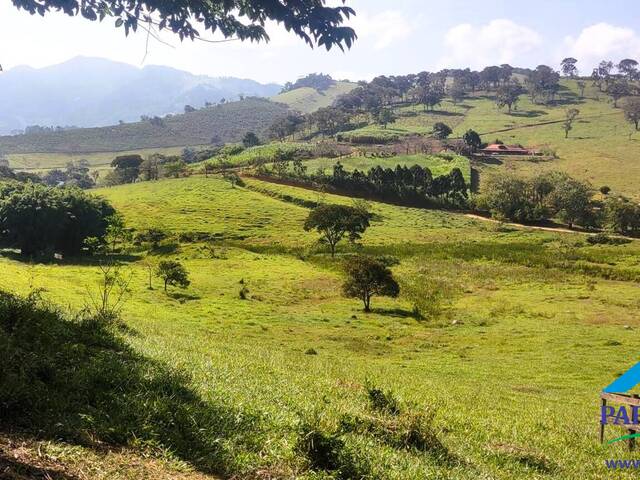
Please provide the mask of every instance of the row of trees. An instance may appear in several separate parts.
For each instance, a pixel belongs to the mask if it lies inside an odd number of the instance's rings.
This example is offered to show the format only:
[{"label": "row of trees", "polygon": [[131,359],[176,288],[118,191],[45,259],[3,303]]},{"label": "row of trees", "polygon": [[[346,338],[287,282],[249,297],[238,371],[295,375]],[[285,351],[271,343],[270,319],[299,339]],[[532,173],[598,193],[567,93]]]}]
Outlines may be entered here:
[{"label": "row of trees", "polygon": [[477,209],[490,212],[495,218],[527,223],[556,218],[572,227],[576,225],[586,228],[602,228],[618,234],[631,235],[640,235],[640,206],[624,197],[612,196],[608,187],[602,187],[601,192],[605,198],[604,201],[594,199],[595,191],[587,184],[560,172],[553,172],[538,175],[528,180],[508,175],[496,176],[490,179],[483,188],[483,193],[474,200]]},{"label": "row of trees", "polygon": [[397,165],[394,169],[377,166],[370,169],[366,172],[356,169],[348,172],[339,161],[333,166],[332,172],[328,174],[321,170],[308,175],[306,167],[300,159],[296,159],[291,162],[285,159],[274,162],[271,171],[265,166],[259,167],[259,174],[275,175],[281,178],[290,178],[312,184],[327,185],[337,190],[351,194],[418,206],[425,206],[436,202],[441,205],[463,206],[467,197],[467,186],[463,175],[459,168],[454,168],[446,175],[434,177],[429,168],[418,165],[411,166]]}]

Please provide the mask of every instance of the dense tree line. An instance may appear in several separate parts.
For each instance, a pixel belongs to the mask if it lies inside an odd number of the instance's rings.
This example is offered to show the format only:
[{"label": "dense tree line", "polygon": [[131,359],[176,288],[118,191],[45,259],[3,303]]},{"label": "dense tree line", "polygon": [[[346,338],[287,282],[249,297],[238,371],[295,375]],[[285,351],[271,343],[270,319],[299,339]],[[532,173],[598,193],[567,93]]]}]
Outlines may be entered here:
[{"label": "dense tree line", "polygon": [[483,193],[475,199],[476,208],[490,212],[495,218],[527,223],[537,222],[556,218],[572,227],[576,225],[590,229],[602,229],[625,235],[640,235],[640,205],[620,196],[611,195],[609,187],[604,187],[600,190],[605,199],[601,200],[595,199],[595,191],[587,184],[560,172],[552,172],[539,175],[529,179],[525,179],[507,175],[496,176],[490,179],[483,188]]},{"label": "dense tree line", "polygon": [[352,171],[345,170],[343,165],[338,160],[330,174],[320,171],[309,175],[306,171],[306,167],[301,160],[297,159],[291,163],[287,160],[274,163],[272,168],[260,167],[257,173],[277,176],[281,178],[290,178],[307,183],[328,185],[339,191],[359,196],[371,197],[389,201],[418,206],[427,206],[434,203],[459,207],[465,204],[468,189],[462,173],[459,168],[454,168],[446,175],[434,177],[429,168],[414,165],[410,167],[398,165],[394,169],[377,166],[370,169],[366,172],[356,169]]}]

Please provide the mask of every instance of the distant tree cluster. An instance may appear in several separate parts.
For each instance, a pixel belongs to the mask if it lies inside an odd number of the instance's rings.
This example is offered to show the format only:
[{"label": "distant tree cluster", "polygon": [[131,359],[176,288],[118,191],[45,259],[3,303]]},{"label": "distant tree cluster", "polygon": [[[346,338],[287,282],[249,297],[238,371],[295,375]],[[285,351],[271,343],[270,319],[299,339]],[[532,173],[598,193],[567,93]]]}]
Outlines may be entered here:
[{"label": "distant tree cluster", "polygon": [[602,228],[619,234],[632,235],[640,235],[640,205],[622,197],[609,196],[610,190],[607,186],[600,190],[606,198],[604,201],[594,199],[594,191],[589,185],[560,172],[553,172],[538,175],[528,180],[508,175],[492,177],[483,188],[483,192],[476,200],[476,207],[481,210],[489,211],[495,218],[527,223],[556,218],[572,227],[576,225],[586,228]]},{"label": "distant tree cluster", "polygon": [[42,181],[46,185],[54,187],[55,186],[77,187],[83,189],[88,189],[94,187],[98,176],[97,171],[90,172],[90,165],[88,161],[83,159],[76,162],[69,162],[64,170],[60,169],[53,169],[41,175]]},{"label": "distant tree cluster", "polygon": [[313,88],[319,92],[323,92],[333,86],[336,82],[330,75],[319,73],[312,73],[293,82],[287,82],[284,86],[282,90],[283,93],[299,88]]}]

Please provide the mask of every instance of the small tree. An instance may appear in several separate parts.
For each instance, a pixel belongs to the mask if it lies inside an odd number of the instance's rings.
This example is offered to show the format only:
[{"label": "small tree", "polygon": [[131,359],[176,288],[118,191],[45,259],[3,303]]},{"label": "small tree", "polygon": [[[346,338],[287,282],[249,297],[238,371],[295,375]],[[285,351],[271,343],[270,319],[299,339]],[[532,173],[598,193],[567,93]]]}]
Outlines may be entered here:
[{"label": "small tree", "polygon": [[350,241],[354,242],[359,239],[369,226],[370,214],[360,209],[349,206],[327,204],[321,205],[311,211],[304,224],[305,231],[316,230],[321,236],[320,241],[329,245],[332,257],[335,257],[336,246],[347,234]]},{"label": "small tree", "polygon": [[629,122],[635,125],[636,132],[639,128],[640,118],[640,97],[629,97],[624,100],[622,107],[625,117]]},{"label": "small tree", "polygon": [[518,83],[514,82],[510,82],[506,84],[499,87],[496,93],[496,103],[499,109],[508,106],[508,113],[510,114],[513,108],[517,103],[522,92],[522,88]]},{"label": "small tree", "polygon": [[174,286],[178,286],[181,288],[185,288],[189,286],[190,282],[188,278],[188,273],[185,267],[180,263],[176,261],[160,261],[156,270],[156,274],[163,280],[165,293],[167,290],[168,285]]},{"label": "small tree", "polygon": [[561,64],[561,68],[562,72],[565,76],[573,78],[577,75],[578,71],[576,65],[578,61],[574,57],[569,57],[562,60]]},{"label": "small tree", "polygon": [[243,186],[243,183],[241,179],[237,173],[233,171],[225,171],[227,170],[223,171],[222,175],[225,180],[230,183],[231,187],[235,188],[237,184],[239,186]]},{"label": "small tree", "polygon": [[380,112],[377,117],[377,123],[383,126],[383,129],[386,129],[388,124],[396,122],[396,117],[392,110],[387,108],[383,108]]},{"label": "small tree", "polygon": [[257,135],[253,132],[249,131],[244,136],[242,140],[243,145],[246,149],[251,147],[260,145],[260,141]]},{"label": "small tree", "polygon": [[577,84],[579,91],[580,89],[580,97],[583,98],[584,96],[584,92],[586,87],[586,83],[584,81],[580,80],[575,83]]},{"label": "small tree", "polygon": [[474,152],[480,148],[482,144],[481,136],[475,131],[470,128],[463,136],[463,140],[472,152]]},{"label": "small tree", "polygon": [[572,126],[573,122],[577,117],[580,113],[578,109],[572,108],[565,111],[565,120],[563,124],[563,128],[565,132],[565,138],[568,138],[568,133],[572,130]]},{"label": "small tree", "polygon": [[399,295],[400,288],[389,267],[391,262],[384,258],[376,258],[365,256],[356,256],[349,259],[345,265],[345,270],[347,278],[343,285],[343,294],[348,298],[359,298],[363,303],[365,312],[370,312],[370,306],[371,298],[376,295],[381,296],[386,296],[394,298]]},{"label": "small tree", "polygon": [[556,185],[553,191],[550,195],[551,204],[557,213],[557,216],[571,228],[576,224],[586,227],[591,226],[593,222],[594,212],[592,201],[593,192],[587,184],[571,178],[567,178]]},{"label": "small tree", "polygon": [[126,302],[130,295],[129,286],[132,276],[130,272],[128,276],[123,273],[122,268],[119,264],[111,261],[108,261],[99,265],[100,277],[97,288],[94,292],[87,287],[89,301],[85,305],[85,310],[91,313],[95,319],[105,322],[113,322],[118,320],[122,308]]},{"label": "small tree", "polygon": [[441,139],[446,139],[452,133],[452,129],[449,126],[442,122],[438,122],[434,124],[433,129],[433,133],[436,138]]}]

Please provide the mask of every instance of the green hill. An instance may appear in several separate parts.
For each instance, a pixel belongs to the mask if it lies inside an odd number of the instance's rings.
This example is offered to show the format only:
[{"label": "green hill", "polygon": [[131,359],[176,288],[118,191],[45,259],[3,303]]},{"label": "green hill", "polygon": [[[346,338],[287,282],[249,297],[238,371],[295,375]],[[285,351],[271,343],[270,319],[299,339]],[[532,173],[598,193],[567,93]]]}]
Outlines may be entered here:
[{"label": "green hill", "polygon": [[[331,259],[315,233],[302,229],[309,210],[300,206],[300,199],[351,205],[351,198],[247,179],[247,188],[233,188],[220,177],[192,177],[126,185],[96,191],[113,202],[134,230],[159,226],[175,235],[149,254],[135,248],[122,259],[129,293],[121,315],[127,328],[112,329],[136,354],[126,370],[109,368],[114,360],[132,358],[95,342],[88,329],[59,345],[59,329],[35,329],[28,334],[30,352],[44,344],[73,375],[64,382],[45,364],[37,371],[38,387],[50,389],[38,402],[50,409],[40,416],[19,411],[9,422],[31,421],[26,425],[47,441],[41,450],[62,464],[78,465],[80,456],[91,463],[77,469],[105,471],[113,450],[161,460],[166,467],[208,478],[211,472],[242,478],[282,477],[303,479],[336,478],[334,465],[316,467],[310,463],[327,442],[353,478],[427,479],[433,478],[586,479],[602,478],[602,464],[615,447],[599,446],[594,436],[597,392],[615,377],[610,365],[627,365],[640,346],[637,314],[638,244],[589,246],[582,235],[513,229],[453,213],[369,202],[373,218],[359,245],[341,242],[338,257],[355,252],[399,257],[400,264],[392,268],[401,285],[400,298],[374,297],[373,312],[363,314],[361,301],[342,297],[341,258]],[[95,292],[101,277],[97,262],[66,260],[46,263],[23,262],[8,251],[0,260],[5,289],[23,294],[35,291],[69,311],[87,306],[87,291]],[[180,260],[190,273],[191,286],[164,292],[161,280],[150,273],[153,265],[163,259]],[[83,387],[73,398],[90,399],[67,410],[67,380]],[[122,468],[108,478],[184,478],[172,475],[132,474]],[[379,406],[378,394],[399,407],[397,414]],[[195,242],[196,234],[209,235],[213,242]],[[135,398],[121,414],[127,394]],[[321,447],[306,446],[310,435]],[[38,362],[36,354],[18,358]],[[15,344],[5,341],[7,351],[14,352]],[[621,444],[614,454],[625,456]],[[106,461],[87,454],[96,451]],[[419,304],[425,316],[414,313]]]},{"label": "green hill", "polygon": [[291,109],[306,113],[310,113],[324,107],[332,105],[336,98],[341,95],[349,92],[355,88],[357,84],[350,82],[339,81],[326,90],[321,91],[308,87],[299,88],[271,97],[272,101],[287,104]]},{"label": "green hill", "polygon": [[[560,92],[556,102],[551,105],[533,104],[527,95],[521,95],[517,108],[510,114],[504,109],[497,109],[493,93],[481,92],[469,96],[462,102],[455,105],[447,98],[434,112],[426,111],[420,106],[404,106],[396,108],[397,121],[386,128],[378,125],[372,125],[340,134],[346,140],[357,137],[376,137],[381,141],[396,140],[412,134],[429,135],[435,122],[443,122],[453,128],[452,138],[461,137],[467,129],[475,129],[486,143],[498,139],[507,144],[521,144],[529,147],[548,149],[556,153],[557,158],[543,162],[538,158],[527,159],[510,157],[501,158],[498,165],[481,165],[486,175],[507,170],[525,175],[548,170],[563,170],[576,177],[590,182],[596,188],[606,184],[617,192],[640,198],[640,190],[636,179],[640,177],[640,133],[635,132],[633,125],[625,121],[622,109],[613,107],[609,97],[588,83],[584,98],[579,97],[576,81],[562,79]],[[567,140],[562,126],[567,108],[576,108],[581,111]]]},{"label": "green hill", "polygon": [[263,135],[275,117],[288,111],[286,105],[276,103],[265,99],[252,97],[241,101],[212,106],[189,113],[175,115],[163,118],[161,123],[153,124],[149,121],[144,121],[98,128],[74,129],[56,132],[0,137],[0,151],[7,154],[50,153],[75,154],[128,151],[133,150],[205,144],[235,142],[239,141],[247,131],[253,131],[259,135]]}]

